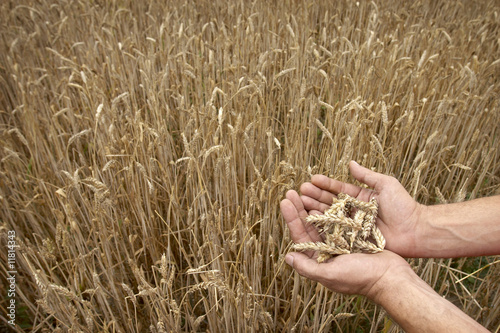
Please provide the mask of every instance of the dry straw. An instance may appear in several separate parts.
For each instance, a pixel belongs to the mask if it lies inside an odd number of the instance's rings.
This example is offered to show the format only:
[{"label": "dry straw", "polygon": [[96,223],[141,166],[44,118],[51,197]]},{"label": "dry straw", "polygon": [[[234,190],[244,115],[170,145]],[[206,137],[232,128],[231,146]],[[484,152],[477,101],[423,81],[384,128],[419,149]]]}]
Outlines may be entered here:
[{"label": "dry straw", "polygon": [[[229,1],[213,0],[181,1],[56,1],[0,0],[0,245],[5,246],[9,230],[14,230],[20,247],[16,249],[18,332],[26,331],[201,332],[267,332],[399,331],[381,309],[364,299],[335,294],[306,279],[297,278],[283,261],[291,240],[279,207],[281,198],[318,173],[353,183],[347,164],[352,158],[375,170],[396,177],[419,202],[429,204],[466,200],[498,193],[500,181],[500,92],[498,46],[500,38],[499,3],[494,1],[299,1]],[[492,331],[498,331],[500,319],[499,269],[494,258],[414,261],[414,266],[427,282]],[[374,211],[352,207],[324,223],[324,241],[316,247],[326,247],[323,260],[332,255],[355,251],[375,252],[384,247],[383,238],[373,223]],[[7,277],[7,250],[0,252],[0,277]],[[0,331],[5,331],[6,315],[0,312]],[[453,282],[488,266],[460,283]],[[4,310],[10,300],[3,296],[0,306]]]}]

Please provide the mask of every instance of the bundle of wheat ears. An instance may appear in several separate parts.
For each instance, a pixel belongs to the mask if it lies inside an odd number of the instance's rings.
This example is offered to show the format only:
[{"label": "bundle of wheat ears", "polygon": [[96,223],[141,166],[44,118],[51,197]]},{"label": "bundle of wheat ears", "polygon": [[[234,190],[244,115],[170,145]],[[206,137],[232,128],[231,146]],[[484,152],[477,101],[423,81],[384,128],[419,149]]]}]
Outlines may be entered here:
[{"label": "bundle of wheat ears", "polygon": [[[377,253],[383,251],[385,244],[385,239],[379,229],[375,224],[378,211],[378,204],[375,198],[368,202],[361,201],[346,194],[342,193],[333,199],[332,206],[322,214],[311,215],[306,218],[306,222],[313,223],[323,237],[325,242],[307,242],[295,244],[294,249],[300,251],[312,250],[319,252],[317,259],[319,263],[326,261],[334,255],[365,252],[370,253]],[[376,244],[370,242],[370,236],[372,237]]]}]

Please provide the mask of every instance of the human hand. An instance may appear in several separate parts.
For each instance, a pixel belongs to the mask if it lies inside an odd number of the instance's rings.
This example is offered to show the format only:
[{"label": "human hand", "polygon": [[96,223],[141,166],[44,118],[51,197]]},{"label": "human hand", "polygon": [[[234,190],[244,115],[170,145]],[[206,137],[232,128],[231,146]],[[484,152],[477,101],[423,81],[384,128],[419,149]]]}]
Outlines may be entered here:
[{"label": "human hand", "polygon": [[373,198],[377,199],[379,207],[376,223],[386,240],[386,248],[404,257],[417,257],[422,254],[418,247],[417,236],[422,225],[418,223],[425,206],[417,203],[395,178],[375,172],[361,166],[352,160],[349,165],[351,173],[354,178],[372,188],[368,189],[326,177],[322,175],[314,175],[310,183],[303,183],[300,189],[302,194],[301,199],[304,210],[301,214],[314,214],[323,213],[332,203],[333,198],[340,193],[345,193],[360,200],[368,202]]},{"label": "human hand", "polygon": [[[441,332],[446,329],[455,332],[487,332],[487,330],[444,298],[437,294],[433,289],[417,276],[410,266],[402,257],[388,250],[374,254],[364,254],[360,253],[339,255],[322,263],[317,263],[317,253],[311,251],[300,253],[288,253],[285,258],[286,262],[301,275],[318,282],[335,292],[364,295],[384,308],[393,319],[407,332]],[[351,162],[351,171],[356,179],[374,188],[374,190],[368,190],[356,186],[317,176],[313,177],[313,183],[306,186],[313,197],[301,197],[294,191],[287,192],[286,197],[281,203],[281,211],[290,230],[290,234],[294,242],[322,241],[322,237],[313,225],[305,222],[305,218],[310,214],[318,214],[324,211],[332,201],[333,196],[339,193],[346,193],[364,201],[377,197],[380,206],[388,205],[383,209],[379,208],[380,218],[377,222],[387,241],[394,248],[399,248],[409,253],[413,252],[403,243],[398,243],[398,237],[415,240],[416,211],[420,209],[418,205],[394,178],[375,173]],[[406,221],[398,222],[398,209],[403,216],[408,216]]]},{"label": "human hand", "polygon": [[[301,275],[308,278],[321,283],[326,287],[336,292],[347,294],[357,294],[364,295],[376,302],[380,290],[388,285],[391,278],[400,272],[411,270],[407,262],[399,256],[389,251],[385,251],[375,254],[362,254],[358,253],[338,256],[320,264],[316,261],[317,253],[309,251],[302,253],[289,253],[285,258],[286,262]],[[292,240],[297,243],[304,242],[321,241],[321,237],[312,224],[305,223],[305,218],[309,215],[305,209],[301,199],[295,191],[289,191],[281,204],[281,211],[289,228]],[[310,214],[315,214],[320,212],[312,210]]]}]

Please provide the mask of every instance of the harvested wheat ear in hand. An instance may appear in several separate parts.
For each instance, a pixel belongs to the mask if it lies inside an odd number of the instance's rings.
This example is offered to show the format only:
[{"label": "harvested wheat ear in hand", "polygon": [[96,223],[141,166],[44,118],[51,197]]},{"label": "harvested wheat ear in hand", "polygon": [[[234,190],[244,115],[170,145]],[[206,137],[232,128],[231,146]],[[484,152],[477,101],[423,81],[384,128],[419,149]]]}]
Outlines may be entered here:
[{"label": "harvested wheat ear in hand", "polygon": [[[378,210],[378,204],[375,198],[368,202],[363,202],[341,192],[333,202],[329,209],[322,215],[311,215],[306,218],[306,222],[313,223],[323,237],[325,242],[312,242],[298,243],[293,246],[294,250],[303,251],[311,250],[319,252],[317,259],[319,263],[326,261],[334,255],[354,253],[377,253],[383,251],[385,244],[385,240],[381,232],[375,224]],[[370,241],[370,236],[375,241],[376,245]]]}]

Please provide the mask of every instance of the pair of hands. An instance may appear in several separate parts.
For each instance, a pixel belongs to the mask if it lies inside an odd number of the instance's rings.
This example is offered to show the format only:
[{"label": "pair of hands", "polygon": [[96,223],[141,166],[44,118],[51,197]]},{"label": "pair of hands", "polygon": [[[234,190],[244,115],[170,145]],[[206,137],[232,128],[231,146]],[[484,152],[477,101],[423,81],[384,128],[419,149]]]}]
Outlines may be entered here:
[{"label": "pair of hands", "polygon": [[286,197],[281,203],[282,214],[289,228],[292,239],[296,243],[322,240],[321,236],[312,224],[305,223],[305,219],[308,215],[321,214],[330,206],[334,197],[341,192],[366,202],[375,197],[380,205],[376,223],[386,239],[386,251],[376,254],[359,254],[341,255],[331,259],[325,263],[318,264],[315,258],[317,254],[311,251],[302,253],[289,253],[285,258],[286,262],[291,266],[301,275],[321,283],[328,288],[334,291],[346,294],[362,294],[375,301],[379,293],[394,274],[401,270],[407,270],[409,266],[401,256],[410,257],[419,255],[416,249],[420,215],[425,206],[418,204],[395,178],[374,172],[361,166],[352,160],[349,165],[352,176],[372,189],[363,188],[355,185],[342,182],[320,175],[313,176],[310,183],[303,183],[300,189],[302,196],[294,191],[287,192]]}]

